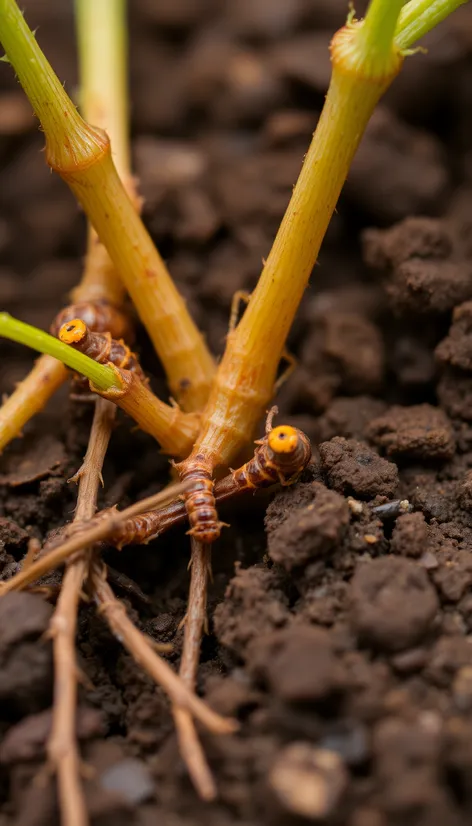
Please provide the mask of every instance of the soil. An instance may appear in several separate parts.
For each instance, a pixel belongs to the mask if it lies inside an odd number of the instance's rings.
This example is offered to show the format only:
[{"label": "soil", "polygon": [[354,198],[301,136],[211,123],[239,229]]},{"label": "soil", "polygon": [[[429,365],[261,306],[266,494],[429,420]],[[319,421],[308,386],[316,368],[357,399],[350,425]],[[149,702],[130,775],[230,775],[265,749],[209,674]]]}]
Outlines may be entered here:
[{"label": "soil", "polygon": [[[299,367],[279,393],[280,420],[298,424],[313,438],[315,460],[295,487],[224,505],[221,518],[231,523],[215,548],[209,606],[210,631],[203,644],[198,689],[214,708],[240,719],[241,733],[226,737],[201,736],[218,785],[218,802],[206,805],[196,797],[180,758],[166,699],[138,669],[88,604],[80,612],[78,654],[83,675],[76,729],[89,771],[84,781],[93,825],[246,826],[315,822],[349,826],[460,826],[472,822],[472,169],[471,137],[472,7],[465,6],[430,36],[428,54],[411,57],[374,117],[357,156],[289,341]],[[233,292],[252,289],[287,203],[323,101],[329,73],[327,44],[346,12],[346,0],[159,0],[134,0],[130,18],[133,157],[145,201],[144,218],[214,352],[223,350]],[[85,221],[61,181],[48,172],[40,152],[43,140],[7,65],[0,72],[0,304],[14,315],[47,329],[78,279],[85,242]],[[53,607],[38,594],[20,593],[0,599],[0,826],[55,826],[59,821],[54,785],[45,768],[45,744],[51,722],[52,659],[45,633]],[[90,407],[70,400],[65,388],[0,460],[0,571],[10,576],[32,536],[42,541],[73,516],[75,488],[67,482],[82,462],[91,419]],[[116,590],[141,628],[157,640],[174,643],[169,659],[177,667],[188,584],[188,540],[182,528],[144,547],[106,552]],[[125,505],[158,489],[168,479],[168,465],[152,441],[121,416],[106,461],[101,505]],[[27,17],[57,72],[71,90],[77,85],[71,3],[23,0]],[[8,394],[31,366],[31,354],[17,345],[1,342],[0,390]],[[137,345],[156,391],[165,396],[163,377],[144,332],[138,326]]]}]

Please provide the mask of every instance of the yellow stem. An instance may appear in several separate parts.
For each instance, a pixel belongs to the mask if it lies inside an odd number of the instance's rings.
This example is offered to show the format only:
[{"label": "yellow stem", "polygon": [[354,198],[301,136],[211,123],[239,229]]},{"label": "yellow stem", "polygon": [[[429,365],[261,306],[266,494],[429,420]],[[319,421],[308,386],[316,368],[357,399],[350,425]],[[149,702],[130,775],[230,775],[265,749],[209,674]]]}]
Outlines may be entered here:
[{"label": "yellow stem", "polygon": [[114,162],[119,175],[124,180],[130,175],[130,152],[128,132],[129,115],[127,73],[127,51],[126,0],[75,0],[76,19],[79,53],[80,77],[80,107],[86,121],[94,125],[106,129],[111,141]]},{"label": "yellow stem", "polygon": [[107,139],[104,135],[95,144],[95,157],[89,165],[64,167],[49,157],[50,163],[68,184],[88,215],[122,279],[165,367],[172,396],[180,400],[184,409],[201,409],[206,402],[214,373],[214,363],[204,340],[191,319],[185,305],[151,239],[124,190],[113,164]]},{"label": "yellow stem", "polygon": [[120,389],[102,392],[91,384],[91,389],[100,394],[104,398],[112,401],[125,411],[139,426],[142,430],[153,436],[160,444],[163,452],[178,457],[186,456],[192,447],[198,432],[200,417],[198,413],[185,413],[177,406],[169,406],[156,397],[134,373],[117,368],[110,364],[122,385]]},{"label": "yellow stem", "polygon": [[49,164],[70,186],[107,249],[119,275],[131,297],[150,336],[166,371],[172,395],[180,401],[186,410],[201,409],[208,397],[215,370],[214,362],[202,336],[188,313],[186,306],[124,188],[113,164],[109,140],[103,131],[86,123],[79,115],[35,40],[14,0],[0,0],[0,40],[42,124],[46,141],[46,156]]},{"label": "yellow stem", "polygon": [[19,383],[13,392],[0,408],[0,452],[4,449],[7,444],[20,434],[26,423],[45,407],[49,399],[53,394],[67,379],[68,371],[63,363],[48,355],[42,355],[36,362],[33,368],[24,380]]},{"label": "yellow stem", "polygon": [[[289,331],[318,255],[321,244],[358,145],[375,106],[401,68],[402,58],[393,41],[394,18],[389,16],[390,45],[385,54],[375,57],[376,51],[362,29],[368,22],[368,15],[365,22],[347,25],[336,34],[331,44],[332,76],[324,107],[290,202],[259,280],[240,323],[228,337],[227,345],[203,419],[204,425],[192,455],[203,453],[215,464],[228,463],[248,440],[272,397],[277,370]],[[401,5],[400,0],[387,0],[395,5],[397,18]],[[375,38],[378,30],[375,25],[370,35]]]},{"label": "yellow stem", "polygon": [[[130,169],[129,122],[127,78],[127,51],[126,0],[75,0],[80,73],[80,105],[85,121],[106,130],[111,142],[115,165],[122,181],[135,205],[139,206]],[[87,252],[84,269],[80,283],[71,293],[72,301],[77,302],[105,299],[120,307],[124,299],[125,289],[105,248],[100,242],[94,229],[89,224]]]}]

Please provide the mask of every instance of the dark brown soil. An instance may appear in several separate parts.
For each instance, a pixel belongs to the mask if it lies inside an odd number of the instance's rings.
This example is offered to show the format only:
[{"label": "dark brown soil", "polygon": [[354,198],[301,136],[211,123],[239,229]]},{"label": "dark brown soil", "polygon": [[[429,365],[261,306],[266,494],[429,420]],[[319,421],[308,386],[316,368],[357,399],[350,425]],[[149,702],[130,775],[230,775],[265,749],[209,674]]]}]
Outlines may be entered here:
[{"label": "dark brown soil", "polygon": [[[295,422],[313,438],[316,460],[294,488],[225,505],[221,517],[231,523],[214,551],[214,581],[209,595],[210,634],[204,639],[198,687],[214,708],[241,720],[241,733],[223,738],[201,736],[218,784],[219,800],[208,806],[197,799],[179,756],[168,705],[87,605],[80,612],[78,654],[84,676],[76,725],[85,762],[95,771],[84,780],[93,826],[247,826],[317,822],[348,826],[466,826],[472,819],[472,174],[471,138],[472,8],[466,6],[429,38],[429,54],[412,56],[374,118],[358,154],[289,341],[300,366],[279,394],[280,419]],[[131,88],[134,162],[146,201],[144,217],[214,352],[222,353],[233,292],[252,289],[287,203],[323,101],[329,74],[327,44],[346,12],[346,0],[159,0],[135,0],[131,5]],[[7,64],[0,67],[0,305],[3,309],[47,329],[80,275],[86,225],[70,194],[45,166],[40,133]],[[0,826],[52,826],[59,823],[54,784],[43,770],[50,717],[52,674],[51,645],[44,636],[53,607],[40,596],[26,593],[0,599]],[[0,572],[8,577],[24,554],[29,536],[42,540],[73,516],[75,488],[67,482],[82,461],[91,418],[90,408],[70,401],[65,390],[26,429],[24,437],[6,450],[0,461]],[[177,667],[188,584],[188,538],[179,529],[143,548],[106,552],[116,587],[140,627],[156,639],[175,644],[170,660]],[[125,505],[158,489],[168,477],[168,464],[149,439],[121,416],[106,461],[101,505]],[[29,22],[68,89],[76,88],[72,4],[59,0],[23,1]],[[33,363],[29,351],[2,341],[0,391],[9,393]],[[162,374],[144,333],[138,327],[138,348],[157,392],[165,394]]]}]

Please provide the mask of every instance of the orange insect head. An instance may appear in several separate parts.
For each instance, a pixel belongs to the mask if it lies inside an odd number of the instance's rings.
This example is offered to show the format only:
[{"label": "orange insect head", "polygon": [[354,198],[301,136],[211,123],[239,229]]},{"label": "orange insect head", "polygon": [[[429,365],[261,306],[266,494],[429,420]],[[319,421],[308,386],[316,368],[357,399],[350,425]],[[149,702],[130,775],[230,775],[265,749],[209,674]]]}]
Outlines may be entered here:
[{"label": "orange insect head", "polygon": [[61,341],[67,344],[73,344],[78,343],[83,340],[87,332],[87,327],[84,321],[80,319],[74,319],[63,324],[59,331],[58,336]]},{"label": "orange insect head", "polygon": [[287,454],[292,453],[297,449],[299,442],[299,435],[297,429],[288,425],[282,425],[272,429],[268,435],[268,447],[276,454]]}]

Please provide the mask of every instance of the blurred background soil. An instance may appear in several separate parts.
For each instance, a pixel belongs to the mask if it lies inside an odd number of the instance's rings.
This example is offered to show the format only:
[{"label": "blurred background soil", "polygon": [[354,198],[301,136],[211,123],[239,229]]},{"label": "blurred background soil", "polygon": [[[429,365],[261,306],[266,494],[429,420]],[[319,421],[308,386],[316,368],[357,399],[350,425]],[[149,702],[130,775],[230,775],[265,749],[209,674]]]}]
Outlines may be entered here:
[{"label": "blurred background soil", "polygon": [[[85,761],[95,772],[85,785],[93,826],[199,826],[323,823],[357,826],[462,826],[472,819],[472,124],[472,6],[465,6],[427,39],[428,52],[411,57],[374,116],[357,155],[291,335],[290,346],[300,365],[279,394],[280,418],[302,426],[318,447],[314,464],[295,488],[271,496],[262,494],[225,507],[221,518],[232,523],[214,550],[214,580],[210,594],[210,633],[203,646],[199,688],[214,707],[241,720],[241,734],[229,738],[202,738],[218,783],[219,801],[207,805],[197,799],[179,756],[166,699],[131,661],[88,605],[81,610],[78,653],[84,676],[77,723]],[[329,77],[328,40],[347,15],[345,0],[132,0],[130,14],[133,162],[145,200],[144,219],[215,353],[223,350],[233,292],[253,288],[286,206],[323,103]],[[0,70],[0,307],[46,330],[79,277],[85,245],[85,220],[62,182],[48,171],[42,154],[43,138],[8,65]],[[17,594],[0,601],[0,826],[51,826],[59,822],[53,782],[38,782],[50,720],[52,669],[50,646],[42,638],[53,608],[36,595]],[[80,464],[87,442],[91,410],[68,399],[66,388],[0,458],[0,567],[6,577],[24,554],[29,536],[44,537],[72,518],[76,488],[66,482]],[[140,587],[130,592],[128,578],[118,578],[115,586],[143,631],[175,645],[170,659],[177,666],[188,583],[188,541],[181,529],[141,549],[108,550],[106,560]],[[105,467],[101,505],[127,504],[158,489],[167,479],[168,465],[152,441],[123,417],[115,431]],[[77,87],[72,1],[23,0],[26,15],[50,61],[72,94]],[[33,364],[30,351],[1,341],[0,390],[8,394]],[[138,329],[138,347],[157,393],[166,396],[162,373],[142,329]],[[373,510],[387,501],[408,499],[411,513],[401,507]]]}]

